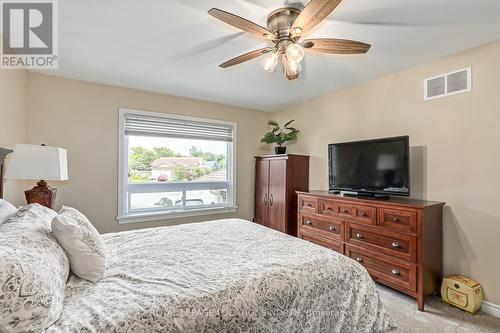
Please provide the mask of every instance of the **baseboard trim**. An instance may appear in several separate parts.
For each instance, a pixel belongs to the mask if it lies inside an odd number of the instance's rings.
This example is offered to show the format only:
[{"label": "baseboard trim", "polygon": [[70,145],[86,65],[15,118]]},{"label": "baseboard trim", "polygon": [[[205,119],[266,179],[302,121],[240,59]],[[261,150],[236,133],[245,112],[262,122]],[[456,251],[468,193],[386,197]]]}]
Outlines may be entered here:
[{"label": "baseboard trim", "polygon": [[500,305],[495,304],[490,302],[484,301],[483,302],[481,308],[482,311],[489,314],[494,316],[500,318]]}]

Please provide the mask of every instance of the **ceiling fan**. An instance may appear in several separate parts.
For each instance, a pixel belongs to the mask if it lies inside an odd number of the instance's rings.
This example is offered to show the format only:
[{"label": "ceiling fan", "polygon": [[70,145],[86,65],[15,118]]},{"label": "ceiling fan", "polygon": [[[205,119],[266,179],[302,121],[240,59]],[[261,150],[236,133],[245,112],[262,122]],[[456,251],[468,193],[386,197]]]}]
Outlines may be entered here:
[{"label": "ceiling fan", "polygon": [[275,46],[258,49],[239,56],[218,65],[224,69],[250,60],[265,54],[267,55],[263,66],[266,71],[273,72],[281,58],[282,65],[285,76],[290,80],[296,80],[302,70],[301,64],[306,50],[332,54],[363,54],[367,52],[371,45],[356,41],[341,39],[334,39],[326,38],[301,40],[303,36],[307,34],[320,23],[340,4],[342,0],[311,0],[303,10],[295,7],[286,7],[277,9],[270,13],[267,19],[267,29],[257,24],[231,13],[215,8],[209,9],[208,14],[224,22],[254,35],[272,42]]}]

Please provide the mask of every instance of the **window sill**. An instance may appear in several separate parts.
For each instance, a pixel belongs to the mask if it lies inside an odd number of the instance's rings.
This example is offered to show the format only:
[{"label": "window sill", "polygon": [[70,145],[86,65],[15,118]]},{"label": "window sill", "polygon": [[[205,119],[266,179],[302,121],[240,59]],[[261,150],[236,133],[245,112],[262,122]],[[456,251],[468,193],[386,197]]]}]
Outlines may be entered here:
[{"label": "window sill", "polygon": [[124,216],[118,216],[117,219],[119,224],[139,223],[142,222],[156,221],[168,219],[198,216],[218,214],[233,213],[237,211],[238,206],[227,206],[229,207],[206,208],[185,210],[166,212],[158,212],[146,213],[132,214]]}]

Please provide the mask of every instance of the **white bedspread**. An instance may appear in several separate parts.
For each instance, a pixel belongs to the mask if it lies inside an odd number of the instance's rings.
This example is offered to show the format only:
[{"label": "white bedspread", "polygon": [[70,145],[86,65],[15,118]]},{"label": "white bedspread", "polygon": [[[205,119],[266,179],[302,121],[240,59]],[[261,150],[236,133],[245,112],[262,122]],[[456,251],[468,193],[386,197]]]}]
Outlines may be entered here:
[{"label": "white bedspread", "polygon": [[244,220],[230,219],[103,235],[108,264],[105,276],[97,285],[73,276],[68,281],[62,316],[46,332],[288,332],[385,332],[394,326],[390,317],[383,308],[375,286],[365,269],[354,261],[325,248],[283,234]]}]

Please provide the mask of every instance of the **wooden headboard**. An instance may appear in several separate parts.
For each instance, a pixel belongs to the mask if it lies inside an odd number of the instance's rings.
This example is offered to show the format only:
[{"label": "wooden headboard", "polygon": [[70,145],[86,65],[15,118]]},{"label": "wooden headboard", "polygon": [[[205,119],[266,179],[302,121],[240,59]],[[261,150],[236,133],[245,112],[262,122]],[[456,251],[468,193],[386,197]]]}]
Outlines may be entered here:
[{"label": "wooden headboard", "polygon": [[0,198],[3,198],[3,184],[4,166],[4,162],[6,155],[12,152],[12,150],[1,148],[0,149]]}]

